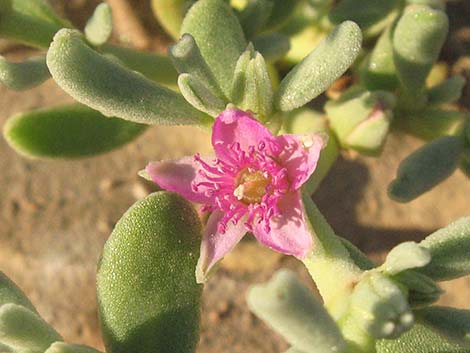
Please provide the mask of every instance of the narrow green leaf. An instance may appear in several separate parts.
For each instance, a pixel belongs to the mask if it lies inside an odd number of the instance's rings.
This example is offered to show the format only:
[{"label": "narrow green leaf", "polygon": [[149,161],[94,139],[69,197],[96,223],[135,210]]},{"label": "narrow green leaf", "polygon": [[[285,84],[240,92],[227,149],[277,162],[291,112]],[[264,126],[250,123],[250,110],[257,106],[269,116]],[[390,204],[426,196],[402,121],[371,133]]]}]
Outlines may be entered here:
[{"label": "narrow green leaf", "polygon": [[420,324],[415,324],[413,328],[397,339],[391,340],[379,340],[376,345],[377,353],[402,353],[406,352],[415,353],[469,353],[468,349],[449,342],[443,337],[424,325]]},{"label": "narrow green leaf", "polygon": [[428,306],[436,302],[444,292],[431,278],[415,270],[406,270],[392,277],[392,279],[406,288],[409,303],[412,308],[420,308]]},{"label": "narrow green leaf", "polygon": [[273,2],[269,0],[248,0],[247,4],[243,10],[239,14],[239,20],[244,32],[246,38],[249,40],[257,33],[260,31],[267,22],[271,14],[273,6]]},{"label": "narrow green leaf", "polygon": [[214,117],[218,116],[225,108],[226,104],[223,100],[212,94],[211,90],[208,88],[201,82],[191,75],[186,73],[179,75],[178,84],[181,92],[187,101],[192,104],[195,108],[208,114]]},{"label": "narrow green leaf", "polygon": [[180,74],[184,73],[191,74],[196,79],[210,89],[212,93],[222,99],[226,100],[226,99],[212,71],[202,56],[198,46],[197,45],[194,38],[190,34],[186,33],[181,37],[180,41],[171,47],[170,46],[169,55],[175,67]]},{"label": "narrow green leaf", "polygon": [[54,342],[63,340],[60,336],[54,329],[35,313],[25,307],[15,304],[5,304],[0,307],[0,341],[9,346],[15,349],[22,350],[29,350],[35,352],[43,352]]},{"label": "narrow green leaf", "polygon": [[341,237],[338,237],[341,241],[343,245],[348,251],[349,255],[356,265],[362,270],[369,270],[375,267],[374,263],[361,251],[353,244],[346,239]]},{"label": "narrow green leaf", "polygon": [[91,156],[113,150],[133,140],[143,132],[147,126],[130,122],[116,118],[109,118],[94,110],[85,106],[77,104],[43,109],[17,115],[9,119],[4,127],[4,136],[9,144],[20,153],[28,157],[53,158],[77,158]]},{"label": "narrow green leaf", "polygon": [[2,272],[0,272],[0,306],[6,304],[11,303],[23,306],[29,309],[34,312],[37,312],[33,305],[30,301],[18,286],[12,281]]},{"label": "narrow green leaf", "polygon": [[102,353],[92,348],[81,345],[62,343],[64,342],[56,342],[51,345],[44,353]]},{"label": "narrow green leaf", "polygon": [[249,307],[254,313],[285,338],[292,345],[302,351],[313,353],[326,353],[341,352],[345,345],[339,328],[323,306],[313,295],[310,290],[301,283],[294,274],[286,270],[281,270],[275,274],[272,280],[263,285],[252,286],[248,293],[247,299]]},{"label": "narrow green leaf", "polygon": [[444,136],[425,145],[417,150],[401,162],[397,172],[397,177],[390,185],[388,191],[391,198],[399,202],[408,202],[427,192],[451,175],[456,169],[463,150],[463,143],[461,137],[453,136]]},{"label": "narrow green leaf", "polygon": [[398,22],[393,33],[393,40],[394,60],[398,75],[404,91],[410,98],[411,104],[416,104],[416,100],[413,98],[421,94],[424,87],[426,78],[438,56],[448,32],[448,19],[446,15],[443,11],[433,9],[426,6],[410,6],[405,11],[403,15]]},{"label": "narrow green leaf", "polygon": [[275,102],[277,107],[283,111],[289,111],[307,103],[327,89],[331,84],[345,72],[354,61],[359,53],[361,45],[362,37],[359,27],[353,22],[348,21],[339,25],[304,59],[290,71],[282,81],[277,94]]},{"label": "narrow green leaf", "polygon": [[202,124],[205,119],[204,115],[189,105],[182,96],[147,79],[138,73],[128,70],[121,65],[104,57],[85,45],[79,33],[73,30],[63,29],[57,33],[47,55],[47,63],[54,80],[68,93],[78,101],[95,109],[107,116],[113,116],[139,123],[154,124]]},{"label": "narrow green leaf", "polygon": [[386,273],[390,275],[394,275],[406,270],[423,267],[431,261],[431,254],[427,249],[412,241],[410,241],[401,243],[393,248],[387,255],[385,262],[380,268]]},{"label": "narrow green leaf", "polygon": [[46,60],[45,56],[34,57],[21,62],[14,63],[7,61],[4,57],[0,56],[0,82],[10,89],[19,91],[29,89],[42,83],[50,77],[50,74],[46,64]]},{"label": "narrow green leaf", "polygon": [[286,55],[290,48],[289,37],[283,34],[279,33],[269,33],[267,34],[263,34],[255,37],[252,42],[256,50],[263,56],[266,61],[270,62],[274,62],[280,59]]},{"label": "narrow green leaf", "polygon": [[57,17],[46,0],[2,0],[0,3],[0,37],[6,38],[39,48],[47,48],[56,32],[64,27],[70,27],[69,23]]},{"label": "narrow green leaf", "polygon": [[428,98],[429,104],[436,105],[453,102],[457,100],[461,97],[463,88],[464,88],[466,81],[463,76],[458,75],[451,77],[445,81],[429,89],[428,94]]},{"label": "narrow green leaf", "polygon": [[246,47],[246,42],[244,36],[243,31],[237,18],[227,3],[222,0],[199,0],[190,9],[184,19],[181,31],[182,34],[187,33],[191,34],[194,38],[200,50],[202,55],[214,74],[224,94],[228,97],[231,87],[233,74],[237,60]]},{"label": "narrow green leaf", "polygon": [[113,28],[113,21],[112,10],[110,6],[105,3],[100,3],[96,8],[92,16],[88,21],[85,27],[84,31],[86,38],[91,44],[96,46],[100,46],[107,42],[112,34]]},{"label": "narrow green leaf", "polygon": [[449,280],[470,274],[470,217],[466,217],[460,219],[444,228],[440,229],[423,240],[420,245],[428,249],[431,253],[431,262],[419,271],[436,280]]},{"label": "narrow green leaf", "polygon": [[470,311],[466,310],[444,307],[434,306],[417,311],[418,317],[427,325],[432,328],[445,337],[454,342],[467,348],[470,348]]},{"label": "narrow green leaf", "polygon": [[166,192],[160,192],[151,195],[133,205],[119,221],[104,248],[97,276],[97,289],[103,335],[108,353],[193,353],[198,341],[201,291],[202,287],[196,284],[195,269],[199,254],[201,231],[201,225],[197,214],[190,203],[177,194]]},{"label": "narrow green leaf", "polygon": [[156,16],[159,22],[168,34],[170,34],[175,40],[179,39],[181,27],[184,17],[185,13],[194,2],[195,1],[189,0],[152,0],[151,3],[154,15]]},{"label": "narrow green leaf", "polygon": [[286,25],[293,16],[297,6],[301,2],[298,0],[272,0],[273,6],[268,21],[264,27],[265,31],[274,31],[280,29]]},{"label": "narrow green leaf", "polygon": [[385,1],[381,0],[362,0],[360,6],[358,6],[357,0],[342,0],[333,9],[329,14],[329,18],[333,23],[338,24],[344,21],[349,20],[353,21],[358,24],[361,29],[369,35],[373,35],[379,32],[390,22],[389,17],[392,12],[397,9],[400,4],[400,0],[389,0]]}]

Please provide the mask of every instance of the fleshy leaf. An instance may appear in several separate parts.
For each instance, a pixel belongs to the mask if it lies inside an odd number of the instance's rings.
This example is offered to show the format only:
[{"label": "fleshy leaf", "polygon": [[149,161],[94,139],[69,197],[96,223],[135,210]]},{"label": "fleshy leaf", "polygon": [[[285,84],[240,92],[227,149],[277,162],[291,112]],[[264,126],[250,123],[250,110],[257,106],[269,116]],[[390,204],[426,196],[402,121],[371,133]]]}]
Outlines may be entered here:
[{"label": "fleshy leaf", "polygon": [[267,284],[253,286],[249,291],[247,299],[250,309],[259,317],[280,334],[291,344],[299,350],[311,353],[326,353],[341,352],[345,345],[338,327],[319,301],[313,295],[310,290],[299,281],[294,274],[286,270],[280,270]]},{"label": "fleshy leaf", "polygon": [[96,8],[92,16],[88,21],[85,27],[84,31],[86,38],[91,44],[96,46],[100,46],[107,42],[110,37],[112,33],[113,27],[113,23],[112,10],[110,6],[105,3],[100,3]]},{"label": "fleshy leaf", "polygon": [[34,57],[21,62],[16,63],[10,62],[1,56],[0,57],[0,83],[13,90],[25,90],[41,84],[50,77],[50,74],[46,64],[46,59],[44,56]]},{"label": "fleshy leaf", "polygon": [[61,342],[56,342],[51,345],[44,353],[102,353],[90,347],[82,345],[70,344],[65,343]]},{"label": "fleshy leaf", "polygon": [[385,261],[381,268],[385,272],[390,275],[394,275],[406,270],[426,266],[431,260],[431,254],[427,249],[414,242],[408,241],[410,242],[404,242],[396,246],[388,253]]},{"label": "fleshy leaf", "polygon": [[245,7],[239,14],[239,20],[244,32],[246,38],[249,40],[257,33],[260,31],[267,22],[271,14],[273,6],[273,2],[268,0],[250,0]]},{"label": "fleshy leaf", "polygon": [[115,118],[109,118],[94,110],[85,106],[77,104],[72,104],[53,108],[48,108],[16,115],[9,119],[4,127],[4,135],[8,143],[21,154],[29,157],[52,158],[76,158],[90,156],[109,151],[122,146],[137,137],[146,129],[146,125],[138,124]]},{"label": "fleshy leaf", "polygon": [[264,29],[268,31],[272,31],[277,30],[283,27],[292,17],[300,1],[298,0],[271,0],[273,5],[269,19],[264,28]]},{"label": "fleshy leaf", "polygon": [[233,74],[237,60],[246,47],[246,42],[244,36],[243,31],[237,18],[227,3],[221,0],[198,0],[190,9],[184,19],[181,31],[182,34],[187,33],[191,34],[194,38],[200,50],[202,55],[214,74],[224,94],[228,97],[231,87]]},{"label": "fleshy leaf", "polygon": [[63,340],[60,336],[54,329],[35,313],[25,307],[15,304],[5,304],[0,307],[0,342],[18,350],[29,350],[35,352],[43,352],[54,342]]},{"label": "fleshy leaf", "polygon": [[7,277],[4,273],[0,272],[0,306],[10,303],[20,305],[36,313],[36,310],[31,302],[17,285]]},{"label": "fleshy leaf", "polygon": [[444,136],[429,143],[423,146],[414,152],[403,161],[401,163],[398,169],[396,178],[390,185],[388,191],[391,198],[399,202],[408,202],[418,197],[424,193],[430,190],[451,175],[457,167],[463,148],[463,142],[461,137],[455,136]]},{"label": "fleshy leaf", "polygon": [[210,89],[205,86],[205,85],[190,74],[183,73],[178,77],[178,85],[180,90],[186,100],[199,110],[204,112],[214,117],[218,116],[225,108],[225,102],[221,99],[213,94]]},{"label": "fleshy leaf", "polygon": [[131,69],[139,72],[148,78],[158,83],[170,88],[177,88],[177,82],[178,74],[173,65],[169,57],[166,55],[157,54],[134,50],[129,48],[113,46],[114,45],[104,45],[99,49],[104,53],[112,55],[118,59],[122,64]]},{"label": "fleshy leaf", "polygon": [[408,301],[412,308],[419,308],[428,306],[437,301],[444,292],[431,278],[421,273],[414,270],[406,270],[392,277],[394,281],[396,281],[407,289]]},{"label": "fleshy leaf", "polygon": [[279,33],[269,33],[256,36],[252,41],[255,48],[263,57],[266,61],[270,62],[274,62],[282,58],[289,51],[290,47],[289,37],[283,34]]},{"label": "fleshy leaf", "polygon": [[113,116],[139,123],[154,124],[202,124],[206,117],[186,102],[182,96],[147,79],[143,76],[127,69],[123,66],[100,55],[84,43],[79,32],[73,30],[63,29],[57,33],[47,55],[47,63],[54,80],[68,93],[78,101],[95,109],[107,116]]},{"label": "fleshy leaf", "polygon": [[461,96],[463,88],[466,82],[465,78],[459,75],[451,77],[445,81],[429,89],[428,94],[428,98],[429,104],[436,105],[453,102],[459,99]]},{"label": "fleshy leaf", "polygon": [[419,271],[436,280],[449,280],[470,274],[470,217],[466,217],[460,219],[444,228],[437,231],[430,235],[419,244],[428,249],[431,253],[431,262]]},{"label": "fleshy leaf", "polygon": [[105,245],[97,276],[97,290],[102,330],[107,352],[118,353],[194,353],[198,341],[201,292],[202,287],[196,284],[195,271],[198,258],[201,235],[201,225],[197,214],[189,202],[177,194],[166,192],[158,192],[149,196],[133,205],[120,220]]},{"label": "fleshy leaf", "polygon": [[276,97],[275,103],[278,108],[283,111],[289,111],[299,107],[309,102],[320,94],[347,70],[354,61],[359,53],[361,45],[362,37],[360,29],[354,22],[346,21],[339,25],[304,59],[290,71],[282,81]]},{"label": "fleshy leaf", "polygon": [[159,22],[169,35],[170,34],[175,40],[179,39],[181,26],[183,21],[184,15],[189,7],[194,1],[188,0],[152,0],[151,3],[154,15],[156,16]]},{"label": "fleshy leaf", "polygon": [[178,42],[169,49],[169,55],[175,67],[181,75],[184,73],[190,74],[197,80],[211,90],[212,94],[222,99],[226,99],[223,94],[219,85],[216,80],[212,71],[202,56],[200,51],[192,35],[185,33]]},{"label": "fleshy leaf", "polygon": [[403,89],[410,98],[410,104],[416,106],[416,97],[422,94],[426,78],[438,56],[448,32],[448,19],[446,15],[443,11],[433,9],[426,6],[410,6],[405,11],[403,15],[398,22],[393,33],[393,45],[395,66]]},{"label": "fleshy leaf", "polygon": [[64,27],[70,27],[70,23],[61,19],[56,15],[51,7],[46,0],[2,0],[0,3],[0,37],[4,37],[10,39],[15,40],[28,45],[41,48],[47,48],[56,32]]},{"label": "fleshy leaf", "polygon": [[413,328],[397,339],[391,340],[379,340],[376,345],[377,353],[402,353],[406,352],[419,353],[468,353],[468,349],[462,347],[458,345],[451,343],[443,337],[424,325],[420,324],[415,324]]},{"label": "fleshy leaf", "polygon": [[432,328],[445,337],[454,342],[467,348],[470,348],[470,311],[460,309],[444,307],[434,306],[417,311],[417,315],[423,323]]}]

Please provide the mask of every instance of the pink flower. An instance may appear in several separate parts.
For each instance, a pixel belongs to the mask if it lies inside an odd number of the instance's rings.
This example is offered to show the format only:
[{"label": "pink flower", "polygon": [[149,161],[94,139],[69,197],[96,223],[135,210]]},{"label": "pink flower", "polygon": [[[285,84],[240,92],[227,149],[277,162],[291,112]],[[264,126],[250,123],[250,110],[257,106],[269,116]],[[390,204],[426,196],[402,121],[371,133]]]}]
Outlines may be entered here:
[{"label": "pink flower", "polygon": [[320,135],[285,135],[275,136],[265,127],[247,113],[236,109],[228,109],[219,115],[213,127],[212,142],[216,158],[211,161],[198,155],[173,161],[152,162],[145,168],[153,181],[167,190],[179,193],[189,200],[204,205],[202,211],[211,212],[204,232],[196,275],[198,282],[204,282],[210,269],[229,252],[239,242],[246,232],[251,232],[263,244],[276,251],[301,258],[306,256],[312,246],[312,238],[306,226],[300,192],[300,188],[308,179],[315,170],[324,141]]}]

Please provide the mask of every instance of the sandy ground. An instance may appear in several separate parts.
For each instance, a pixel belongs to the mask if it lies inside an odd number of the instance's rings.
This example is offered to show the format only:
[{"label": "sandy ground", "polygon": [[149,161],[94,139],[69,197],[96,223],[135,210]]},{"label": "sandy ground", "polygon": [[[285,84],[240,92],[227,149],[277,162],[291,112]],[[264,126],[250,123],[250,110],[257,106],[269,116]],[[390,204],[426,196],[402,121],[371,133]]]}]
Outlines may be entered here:
[{"label": "sandy ground", "polygon": [[[102,248],[115,223],[129,206],[155,189],[142,181],[135,175],[149,160],[172,158],[210,150],[207,134],[194,128],[153,127],[136,141],[117,151],[98,157],[76,161],[41,161],[24,159],[9,148],[4,139],[0,139],[0,268],[24,289],[45,319],[54,325],[67,341],[86,344],[102,349],[96,311],[95,274],[96,264]],[[322,211],[338,233],[348,238],[379,261],[387,250],[403,240],[418,240],[435,230],[464,215],[470,215],[470,181],[459,171],[433,191],[408,204],[397,204],[386,196],[386,187],[393,178],[399,162],[420,145],[419,141],[407,136],[392,135],[388,141],[381,159],[344,157],[339,161],[314,197]],[[298,272],[305,282],[312,285],[302,265],[293,259],[284,257],[260,247],[256,242],[248,240],[239,245],[235,251],[225,259],[221,269],[205,288],[201,342],[198,353],[229,352],[233,353],[250,352],[270,353],[281,352],[287,348],[286,344],[248,311],[245,302],[245,291],[250,284],[267,280],[277,268],[288,267]],[[15,93],[0,87],[0,126],[12,114],[36,108],[64,103],[71,100],[51,80],[42,85],[25,93]],[[442,284],[446,291],[440,303],[470,309],[470,277]]]}]

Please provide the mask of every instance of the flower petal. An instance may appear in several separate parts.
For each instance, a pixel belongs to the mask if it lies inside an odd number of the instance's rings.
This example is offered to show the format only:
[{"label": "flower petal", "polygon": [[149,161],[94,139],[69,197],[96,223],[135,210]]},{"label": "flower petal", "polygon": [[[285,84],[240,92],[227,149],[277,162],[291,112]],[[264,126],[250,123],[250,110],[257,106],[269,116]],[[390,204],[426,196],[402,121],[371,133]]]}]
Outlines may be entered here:
[{"label": "flower petal", "polygon": [[268,232],[264,223],[254,223],[253,235],[263,244],[276,251],[284,254],[291,255],[301,258],[305,257],[312,248],[312,238],[305,221],[303,207],[299,192],[295,192],[286,195],[279,204],[280,214],[270,219],[270,229]]},{"label": "flower petal", "polygon": [[192,184],[202,180],[201,176],[198,173],[198,166],[193,157],[183,157],[182,159],[176,160],[171,160],[156,162],[150,162],[145,169],[155,183],[166,190],[178,193],[189,200],[194,202],[203,203],[211,203],[211,198],[206,195],[202,192],[198,192],[194,190]]},{"label": "flower petal", "polygon": [[212,137],[212,142],[217,158],[226,159],[229,146],[234,143],[239,143],[241,150],[248,151],[248,146],[253,146],[258,147],[262,141],[265,145],[268,152],[278,151],[278,146],[276,139],[268,129],[263,125],[247,113],[243,111],[235,109],[227,109],[218,116],[214,123]]},{"label": "flower petal", "polygon": [[320,134],[297,135],[289,134],[277,136],[277,140],[283,150],[279,156],[280,164],[287,168],[288,176],[292,190],[298,190],[309,178],[316,168],[319,158],[321,149],[326,145],[326,137]]},{"label": "flower petal", "polygon": [[241,239],[245,235],[246,231],[244,224],[245,219],[241,219],[235,226],[232,222],[228,222],[226,230],[223,234],[218,231],[218,225],[223,216],[223,212],[216,210],[210,216],[204,231],[201,247],[200,257],[196,269],[196,279],[198,283],[203,283],[207,281],[208,275],[213,266],[224,257],[227,253],[231,251],[234,247]]}]

